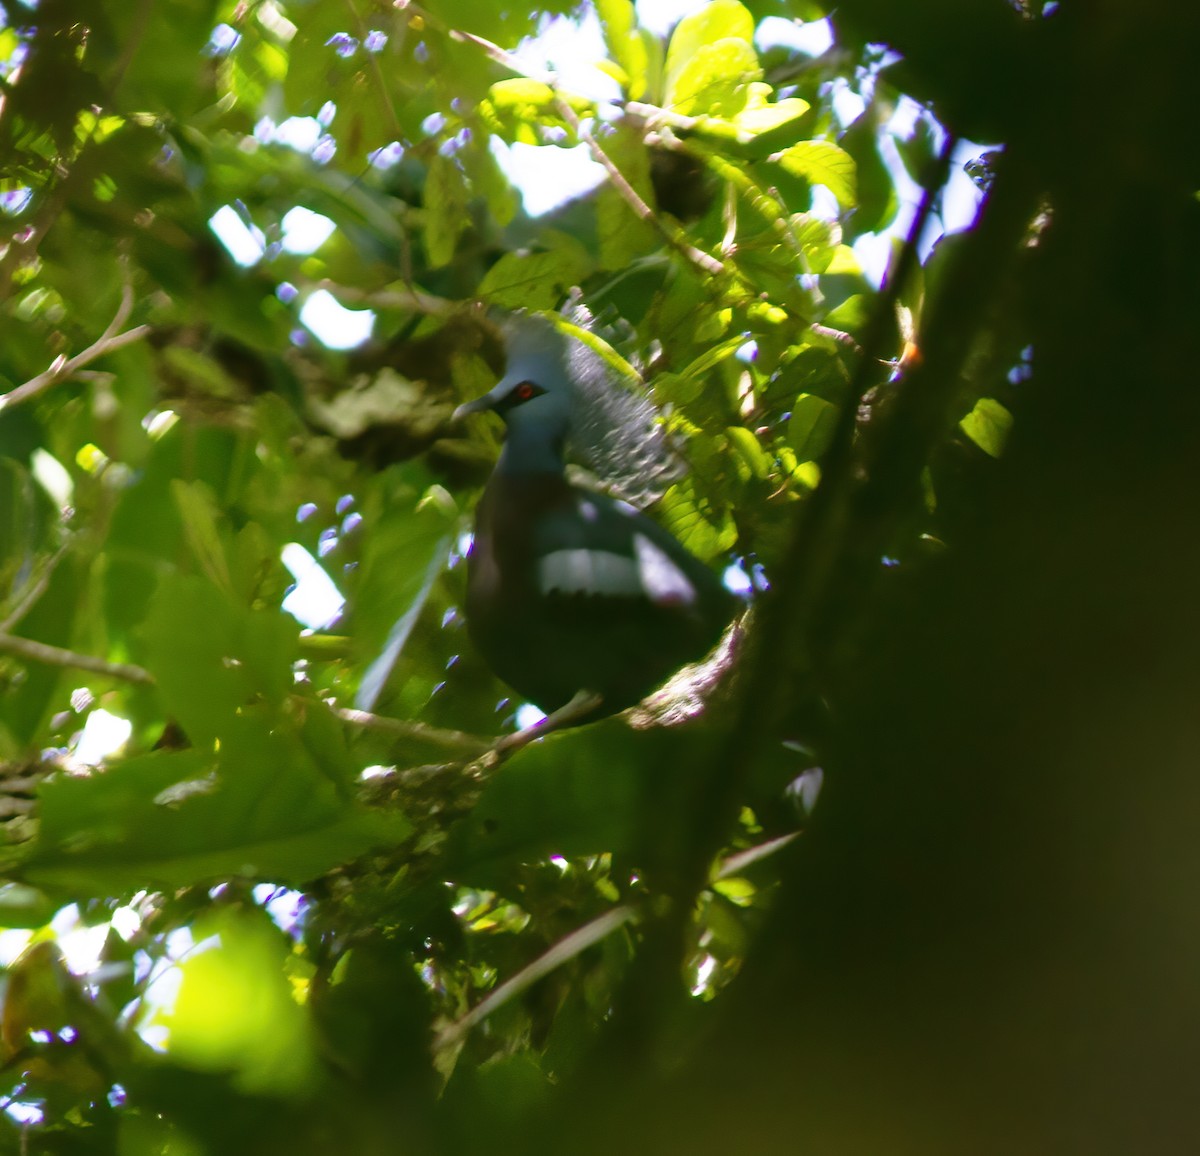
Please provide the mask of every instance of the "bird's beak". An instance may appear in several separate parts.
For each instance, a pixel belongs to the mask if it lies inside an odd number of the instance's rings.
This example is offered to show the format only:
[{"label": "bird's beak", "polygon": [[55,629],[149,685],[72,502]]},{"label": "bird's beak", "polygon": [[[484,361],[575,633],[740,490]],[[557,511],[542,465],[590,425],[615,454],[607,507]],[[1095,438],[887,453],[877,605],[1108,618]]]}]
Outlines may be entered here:
[{"label": "bird's beak", "polygon": [[461,423],[465,417],[473,413],[489,408],[487,394],[482,397],[462,404],[455,409],[451,417],[452,423],[457,424]]},{"label": "bird's beak", "polygon": [[509,378],[505,377],[491,390],[478,398],[464,403],[457,407],[452,416],[452,422],[458,424],[468,415],[493,409],[502,400],[512,387],[513,383]]}]

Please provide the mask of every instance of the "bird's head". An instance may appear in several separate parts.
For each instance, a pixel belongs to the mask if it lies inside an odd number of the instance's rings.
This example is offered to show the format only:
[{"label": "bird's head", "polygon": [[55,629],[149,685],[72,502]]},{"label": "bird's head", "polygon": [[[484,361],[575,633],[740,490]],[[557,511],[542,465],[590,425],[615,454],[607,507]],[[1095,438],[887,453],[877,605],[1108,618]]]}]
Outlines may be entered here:
[{"label": "bird's head", "polygon": [[657,420],[657,411],[645,396],[640,380],[627,365],[625,375],[616,367],[623,363],[614,353],[609,359],[544,315],[517,313],[505,320],[506,371],[492,391],[457,408],[454,418],[491,409],[503,417],[510,430],[504,464],[505,471],[547,468],[547,454],[554,454],[560,465],[564,454],[640,507],[656,497],[684,472],[682,461],[667,442]]}]

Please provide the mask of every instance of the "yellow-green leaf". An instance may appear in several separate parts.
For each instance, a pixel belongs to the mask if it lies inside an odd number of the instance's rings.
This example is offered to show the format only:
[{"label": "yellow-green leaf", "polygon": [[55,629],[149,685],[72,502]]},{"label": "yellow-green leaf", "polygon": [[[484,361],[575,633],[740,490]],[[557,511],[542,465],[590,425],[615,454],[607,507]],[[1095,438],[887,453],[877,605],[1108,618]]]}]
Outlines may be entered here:
[{"label": "yellow-green leaf", "polygon": [[[735,117],[735,123],[738,129],[753,135],[774,130],[804,115],[810,107],[808,102],[799,98],[788,98],[772,104],[764,104],[756,107],[752,103]],[[752,89],[759,86],[751,85]]]},{"label": "yellow-green leaf", "polygon": [[703,8],[680,21],[672,35],[666,57],[664,104],[685,115],[733,116],[745,108],[750,97],[748,86],[760,78],[758,58],[753,46],[754,18],[738,0],[713,0]]},{"label": "yellow-green leaf", "polygon": [[493,106],[498,109],[512,108],[524,105],[546,106],[553,103],[555,94],[553,89],[543,82],[527,78],[513,78],[500,81],[491,86],[490,96]]},{"label": "yellow-green leaf", "polygon": [[665,99],[669,107],[683,115],[709,115],[717,117],[734,117],[744,110],[748,85],[762,76],[757,55],[752,45],[738,39],[728,38],[699,48],[669,82]]},{"label": "yellow-green leaf", "polygon": [[856,172],[855,163],[848,153],[832,142],[820,140],[813,140],[799,143],[769,157],[791,175],[828,188],[843,208],[854,207],[856,194]]},{"label": "yellow-green leaf", "polygon": [[995,458],[1001,457],[1013,422],[1012,414],[999,402],[991,398],[981,398],[970,413],[960,421],[959,425],[963,432],[984,452]]},{"label": "yellow-green leaf", "polygon": [[742,426],[727,427],[726,434],[740,464],[750,476],[758,480],[766,479],[770,471],[770,458],[765,452],[752,431]]},{"label": "yellow-green leaf", "polygon": [[609,54],[624,74],[622,85],[630,99],[639,100],[644,98],[647,87],[648,55],[646,45],[637,27],[636,14],[631,0],[595,0],[595,6]]}]

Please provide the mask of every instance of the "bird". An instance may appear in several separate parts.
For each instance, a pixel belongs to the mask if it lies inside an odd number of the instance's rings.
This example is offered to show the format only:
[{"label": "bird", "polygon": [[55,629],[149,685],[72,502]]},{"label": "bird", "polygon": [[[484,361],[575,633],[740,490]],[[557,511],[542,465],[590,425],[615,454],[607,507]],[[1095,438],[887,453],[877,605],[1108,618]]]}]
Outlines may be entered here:
[{"label": "bird", "polygon": [[605,458],[611,468],[620,449],[633,462],[625,488],[654,496],[678,471],[650,402],[613,384],[611,367],[594,350],[541,315],[527,313],[510,320],[506,331],[507,369],[493,390],[455,410],[455,419],[491,410],[506,422],[506,441],[477,507],[473,541],[467,561],[466,620],[469,637],[496,676],[545,713],[564,712],[582,699],[584,708],[564,725],[593,721],[635,705],[681,667],[706,656],[733,617],[737,601],[714,572],[665,529],[628,501],[573,484],[565,474],[568,448],[589,465]]}]

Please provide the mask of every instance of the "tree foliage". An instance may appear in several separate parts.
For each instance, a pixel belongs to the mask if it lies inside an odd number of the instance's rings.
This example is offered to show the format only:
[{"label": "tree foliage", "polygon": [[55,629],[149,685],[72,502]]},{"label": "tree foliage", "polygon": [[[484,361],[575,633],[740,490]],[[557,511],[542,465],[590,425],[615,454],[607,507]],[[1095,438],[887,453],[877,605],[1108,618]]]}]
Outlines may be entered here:
[{"label": "tree foliage", "polygon": [[[12,943],[0,1037],[3,1151],[147,1152],[673,1150],[1119,1150],[1122,1137],[1178,1151],[1172,1081],[1153,1087],[1130,1057],[1182,1074],[1194,1052],[1195,990],[1162,946],[1195,963],[1194,921],[1183,912],[1194,784],[1176,769],[1195,677],[1180,528],[1194,505],[1195,400],[1177,387],[1195,304],[1196,163],[1163,127],[1186,91],[1170,70],[1152,71],[1156,12],[1080,14],[1046,5],[843,2],[832,15],[834,46],[817,58],[771,39],[768,18],[826,19],[808,0],[710,0],[658,38],[627,0],[595,0],[610,93],[516,51],[524,38],[576,5],[176,0],[129,6],[5,0],[0,35],[0,300],[0,759],[6,827],[0,921]],[[609,360],[656,399],[691,468],[652,512],[694,552],[751,576],[757,595],[705,710],[687,685],[655,706],[506,751],[517,705],[471,651],[459,612],[469,515],[498,447],[493,427],[454,428],[451,411],[495,382],[502,311],[565,309]],[[583,150],[601,169],[597,189],[531,218],[501,160],[527,147]],[[977,227],[925,247],[961,139],[999,142],[971,168],[986,197]],[[110,715],[130,728],[121,752],[88,761],[86,736]],[[371,335],[343,350],[318,319],[333,300]],[[1116,43],[1150,114],[1135,123],[1114,92]],[[882,289],[859,266],[868,234],[894,238]],[[318,561],[339,592],[302,625]],[[1137,988],[1120,1017],[1098,1023],[1107,984]],[[1147,762],[1159,775],[1139,808],[1123,770]],[[1095,92],[1101,109],[1074,113],[1068,95]],[[1134,204],[1149,220],[1136,246],[1127,219]],[[85,939],[95,962],[67,967]]]}]

